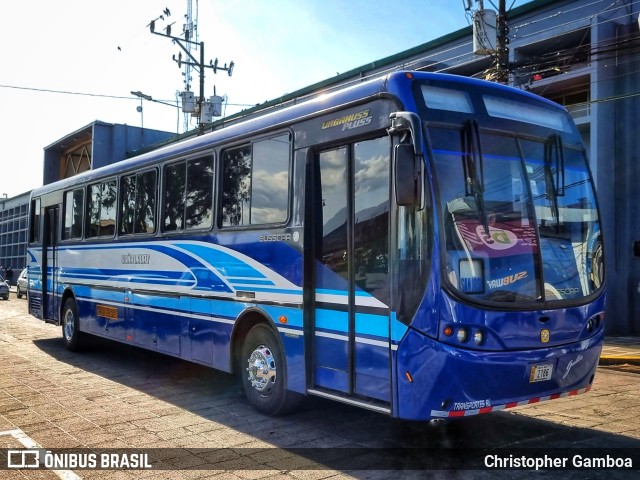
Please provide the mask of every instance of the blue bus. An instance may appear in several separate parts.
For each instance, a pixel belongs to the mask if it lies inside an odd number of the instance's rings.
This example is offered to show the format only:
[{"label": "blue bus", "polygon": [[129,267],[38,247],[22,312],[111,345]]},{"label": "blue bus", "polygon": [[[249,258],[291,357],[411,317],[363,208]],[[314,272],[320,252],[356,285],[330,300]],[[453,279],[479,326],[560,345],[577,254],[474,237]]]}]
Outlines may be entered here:
[{"label": "blue bus", "polygon": [[148,349],[239,375],[249,402],[265,414],[276,415],[291,411],[306,395],[324,397],[404,419],[421,420],[467,416],[585,392],[593,383],[603,341],[604,291],[602,232],[592,177],[578,131],[565,108],[521,90],[468,78],[432,73],[399,71],[232,122],[223,128],[38,188],[31,195],[28,259],[30,314],[61,326],[65,347],[77,351],[89,334]]}]

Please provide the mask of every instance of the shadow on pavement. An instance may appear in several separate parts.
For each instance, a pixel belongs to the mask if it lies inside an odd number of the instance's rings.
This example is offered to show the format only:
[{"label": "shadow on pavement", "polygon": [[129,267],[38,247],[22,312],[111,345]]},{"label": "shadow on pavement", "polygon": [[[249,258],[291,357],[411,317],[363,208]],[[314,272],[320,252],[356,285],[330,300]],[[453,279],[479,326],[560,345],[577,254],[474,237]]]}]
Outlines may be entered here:
[{"label": "shadow on pavement", "polygon": [[[380,414],[310,396],[298,412],[284,417],[269,417],[258,412],[246,401],[240,382],[231,375],[175,358],[92,336],[85,351],[75,353],[65,350],[61,339],[34,340],[36,346],[57,360],[167,402],[210,421],[229,427],[284,450],[287,455],[273,455],[273,448],[251,453],[258,457],[261,452],[268,457],[262,464],[278,470],[317,469],[314,462],[359,478],[390,478],[392,471],[403,470],[402,478],[420,478],[420,470],[432,469],[449,479],[447,470],[463,470],[481,467],[486,455],[495,454],[508,457],[525,455],[573,457],[576,453],[586,457],[611,454],[617,457],[634,455],[635,475],[640,464],[640,440],[590,429],[571,427],[507,412],[500,412],[457,420],[425,422],[412,422],[393,419]],[[630,478],[634,472],[615,470],[581,469],[548,471],[553,478]],[[520,478],[519,469],[475,471],[473,478]],[[221,451],[213,452],[220,459]]]}]

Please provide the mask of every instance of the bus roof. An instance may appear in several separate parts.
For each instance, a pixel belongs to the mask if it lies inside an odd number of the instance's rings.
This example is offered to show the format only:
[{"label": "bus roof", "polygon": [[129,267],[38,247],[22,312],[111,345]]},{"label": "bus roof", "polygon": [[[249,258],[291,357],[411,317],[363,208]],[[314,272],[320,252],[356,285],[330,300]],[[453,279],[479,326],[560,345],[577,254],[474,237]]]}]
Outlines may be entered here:
[{"label": "bus roof", "polygon": [[119,174],[131,169],[143,168],[160,160],[205,150],[227,140],[284,126],[299,120],[323,114],[346,105],[373,99],[386,93],[401,96],[402,85],[414,80],[445,80],[452,83],[490,87],[499,91],[512,92],[558,107],[555,103],[525,91],[502,85],[468,77],[440,73],[397,71],[385,75],[362,81],[328,93],[319,92],[316,96],[301,100],[294,99],[278,106],[272,107],[258,115],[254,113],[248,118],[237,118],[230,124],[202,135],[162,146],[142,154],[39,187],[32,191],[32,196],[37,196],[97,179]]}]

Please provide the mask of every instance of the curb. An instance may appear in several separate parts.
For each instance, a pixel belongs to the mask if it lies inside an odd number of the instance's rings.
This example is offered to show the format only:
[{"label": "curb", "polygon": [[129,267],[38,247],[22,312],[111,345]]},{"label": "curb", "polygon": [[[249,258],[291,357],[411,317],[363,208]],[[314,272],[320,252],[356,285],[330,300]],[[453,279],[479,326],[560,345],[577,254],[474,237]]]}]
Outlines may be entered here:
[{"label": "curb", "polygon": [[599,365],[607,366],[616,365],[626,365],[624,364],[633,365],[640,365],[640,356],[601,356],[599,360]]}]

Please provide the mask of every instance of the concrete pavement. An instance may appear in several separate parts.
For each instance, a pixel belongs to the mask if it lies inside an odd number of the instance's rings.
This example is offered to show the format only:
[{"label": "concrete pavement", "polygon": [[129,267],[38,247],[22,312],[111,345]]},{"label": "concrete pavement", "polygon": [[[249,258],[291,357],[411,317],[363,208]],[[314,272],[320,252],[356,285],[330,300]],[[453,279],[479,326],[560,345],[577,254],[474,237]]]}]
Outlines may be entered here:
[{"label": "concrete pavement", "polygon": [[[640,365],[640,336],[605,336],[604,346],[601,354],[600,361],[600,365],[622,365],[626,364],[635,365]],[[16,286],[11,286],[10,290],[15,296],[16,290]]]}]

